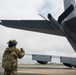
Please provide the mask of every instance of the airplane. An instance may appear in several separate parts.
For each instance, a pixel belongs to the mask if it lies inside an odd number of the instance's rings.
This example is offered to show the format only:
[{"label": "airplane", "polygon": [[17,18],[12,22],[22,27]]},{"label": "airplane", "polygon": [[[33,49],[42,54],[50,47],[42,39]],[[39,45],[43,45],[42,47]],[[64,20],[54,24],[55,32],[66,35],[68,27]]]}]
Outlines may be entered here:
[{"label": "airplane", "polygon": [[[4,26],[18,29],[26,30],[38,32],[49,34],[57,35],[66,37],[76,53],[76,25],[75,27],[76,20],[76,16],[75,11],[76,13],[75,8],[75,0],[64,0],[65,11],[59,16],[57,21],[53,18],[51,14],[49,12],[47,15],[48,20],[1,20],[0,24]],[[65,64],[67,67],[67,64],[74,65],[71,63],[65,62],[67,63],[62,63]],[[44,61],[43,62],[41,61],[37,61],[43,63]],[[41,15],[40,15],[40,16],[44,17]],[[74,66],[76,66],[75,64]]]}]

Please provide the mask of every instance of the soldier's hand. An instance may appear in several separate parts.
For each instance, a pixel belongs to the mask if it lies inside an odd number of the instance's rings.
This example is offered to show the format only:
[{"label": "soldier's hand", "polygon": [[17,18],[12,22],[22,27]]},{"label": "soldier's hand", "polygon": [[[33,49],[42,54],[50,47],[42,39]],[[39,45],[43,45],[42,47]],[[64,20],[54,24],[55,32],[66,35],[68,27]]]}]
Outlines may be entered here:
[{"label": "soldier's hand", "polygon": [[20,48],[21,51],[23,51],[23,48]]}]

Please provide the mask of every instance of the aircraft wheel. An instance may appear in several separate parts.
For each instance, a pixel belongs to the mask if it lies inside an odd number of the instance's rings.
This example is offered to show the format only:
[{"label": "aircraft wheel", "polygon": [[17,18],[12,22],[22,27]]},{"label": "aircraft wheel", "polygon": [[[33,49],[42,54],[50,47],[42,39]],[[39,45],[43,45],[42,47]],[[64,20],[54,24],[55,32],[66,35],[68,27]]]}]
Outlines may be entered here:
[{"label": "aircraft wheel", "polygon": [[63,63],[64,65],[70,68],[72,68],[72,65],[67,63]]},{"label": "aircraft wheel", "polygon": [[48,63],[48,61],[37,61],[38,63],[43,64],[43,65]]}]

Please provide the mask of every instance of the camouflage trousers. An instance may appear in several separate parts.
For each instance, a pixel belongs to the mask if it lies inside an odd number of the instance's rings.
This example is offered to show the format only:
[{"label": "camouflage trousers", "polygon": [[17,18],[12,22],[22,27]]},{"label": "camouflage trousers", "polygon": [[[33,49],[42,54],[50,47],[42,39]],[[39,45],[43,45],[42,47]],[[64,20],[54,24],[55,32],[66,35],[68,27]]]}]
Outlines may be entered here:
[{"label": "camouflage trousers", "polygon": [[4,70],[4,75],[17,75],[17,70]]}]

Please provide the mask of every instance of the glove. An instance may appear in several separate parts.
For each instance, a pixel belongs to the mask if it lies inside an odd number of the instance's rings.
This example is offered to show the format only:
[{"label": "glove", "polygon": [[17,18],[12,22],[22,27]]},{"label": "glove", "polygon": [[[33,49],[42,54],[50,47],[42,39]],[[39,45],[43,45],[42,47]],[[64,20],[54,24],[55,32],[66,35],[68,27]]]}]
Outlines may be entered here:
[{"label": "glove", "polygon": [[24,51],[23,48],[20,48],[21,52]]}]

